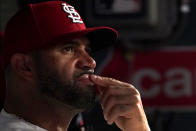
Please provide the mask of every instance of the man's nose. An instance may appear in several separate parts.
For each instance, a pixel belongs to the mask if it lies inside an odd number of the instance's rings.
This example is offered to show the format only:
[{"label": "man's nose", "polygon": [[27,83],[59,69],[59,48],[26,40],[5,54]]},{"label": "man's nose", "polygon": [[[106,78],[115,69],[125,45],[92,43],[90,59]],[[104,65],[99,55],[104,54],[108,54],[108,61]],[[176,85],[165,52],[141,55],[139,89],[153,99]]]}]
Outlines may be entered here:
[{"label": "man's nose", "polygon": [[94,59],[87,53],[81,53],[78,60],[77,65],[79,68],[86,70],[94,70],[96,66],[96,63]]}]

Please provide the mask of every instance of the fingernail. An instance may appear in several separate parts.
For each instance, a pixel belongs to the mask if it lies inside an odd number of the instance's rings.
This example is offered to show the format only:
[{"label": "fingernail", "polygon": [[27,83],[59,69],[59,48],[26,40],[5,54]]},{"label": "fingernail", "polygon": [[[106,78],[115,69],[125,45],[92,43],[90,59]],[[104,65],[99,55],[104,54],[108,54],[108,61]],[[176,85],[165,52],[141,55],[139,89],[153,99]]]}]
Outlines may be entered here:
[{"label": "fingernail", "polygon": [[97,76],[96,75],[92,75],[94,79],[95,78],[96,80]]},{"label": "fingernail", "polygon": [[90,79],[95,79],[96,77],[96,75],[92,74],[90,75]]}]

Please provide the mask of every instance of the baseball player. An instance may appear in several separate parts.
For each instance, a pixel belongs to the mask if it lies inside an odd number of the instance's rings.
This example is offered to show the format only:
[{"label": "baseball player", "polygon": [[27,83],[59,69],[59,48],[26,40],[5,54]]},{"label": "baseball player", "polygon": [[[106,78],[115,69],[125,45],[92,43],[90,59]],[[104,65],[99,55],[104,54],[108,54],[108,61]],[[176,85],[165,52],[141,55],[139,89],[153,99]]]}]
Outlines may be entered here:
[{"label": "baseball player", "polygon": [[102,77],[94,74],[96,63],[94,59],[90,56],[90,52],[93,52],[107,46],[115,41],[117,37],[117,31],[109,27],[100,27],[86,28],[79,14],[74,7],[63,1],[49,1],[44,3],[31,4],[13,16],[6,26],[4,37],[4,41],[2,46],[1,59],[1,69],[5,71],[6,87],[6,94],[4,106],[0,114],[0,130],[7,131],[66,131],[72,118],[77,114],[87,109],[93,105],[97,97],[100,97],[99,101],[102,107],[104,117],[108,124],[115,123],[122,131],[150,131],[148,124],[143,108],[141,99],[139,93],[133,85],[110,78]]}]

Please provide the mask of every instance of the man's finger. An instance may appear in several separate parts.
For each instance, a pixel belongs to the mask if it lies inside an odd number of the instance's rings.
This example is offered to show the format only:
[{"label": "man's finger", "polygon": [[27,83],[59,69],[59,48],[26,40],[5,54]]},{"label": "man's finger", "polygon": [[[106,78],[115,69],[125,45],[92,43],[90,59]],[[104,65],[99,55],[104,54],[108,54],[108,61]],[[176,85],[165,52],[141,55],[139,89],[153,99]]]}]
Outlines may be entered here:
[{"label": "man's finger", "polygon": [[102,104],[103,112],[107,114],[108,114],[109,111],[111,111],[112,107],[116,105],[127,105],[137,103],[134,101],[136,101],[134,97],[133,99],[128,95],[124,96],[112,96],[108,98],[105,102],[106,103],[100,103]]},{"label": "man's finger", "polygon": [[99,86],[106,87],[113,85],[130,86],[130,84],[119,81],[112,78],[103,77],[95,75],[90,75],[90,80],[95,84]]},{"label": "man's finger", "polygon": [[105,114],[105,115],[107,119],[108,124],[112,124],[118,117],[125,116],[128,114],[129,114],[129,113],[132,109],[131,110],[132,105],[126,105],[122,104],[124,105],[117,105],[113,106],[113,107],[110,111]]},{"label": "man's finger", "polygon": [[105,103],[105,102],[109,97],[114,96],[119,96],[119,95],[123,96],[130,95],[131,96],[137,94],[132,92],[135,92],[131,90],[134,90],[128,87],[123,87],[115,86],[111,86],[108,88],[104,90],[106,91],[103,91],[101,101],[101,103]]}]

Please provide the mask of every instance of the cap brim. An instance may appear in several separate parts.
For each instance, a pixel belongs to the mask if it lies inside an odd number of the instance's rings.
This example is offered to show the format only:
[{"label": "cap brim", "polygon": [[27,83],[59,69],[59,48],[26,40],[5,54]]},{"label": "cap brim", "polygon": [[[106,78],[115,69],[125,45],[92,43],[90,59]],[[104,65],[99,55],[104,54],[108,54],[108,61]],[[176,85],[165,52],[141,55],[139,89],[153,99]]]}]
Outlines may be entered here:
[{"label": "cap brim", "polygon": [[92,28],[88,28],[85,30],[80,31],[76,32],[68,33],[62,35],[54,40],[55,41],[62,42],[60,41],[67,42],[68,42],[76,38],[82,37],[85,36],[90,39],[90,47],[92,48],[92,52],[94,52],[100,50],[104,48],[106,48],[111,45],[115,43],[115,42],[118,37],[118,33],[115,29],[108,27],[94,27]]}]

